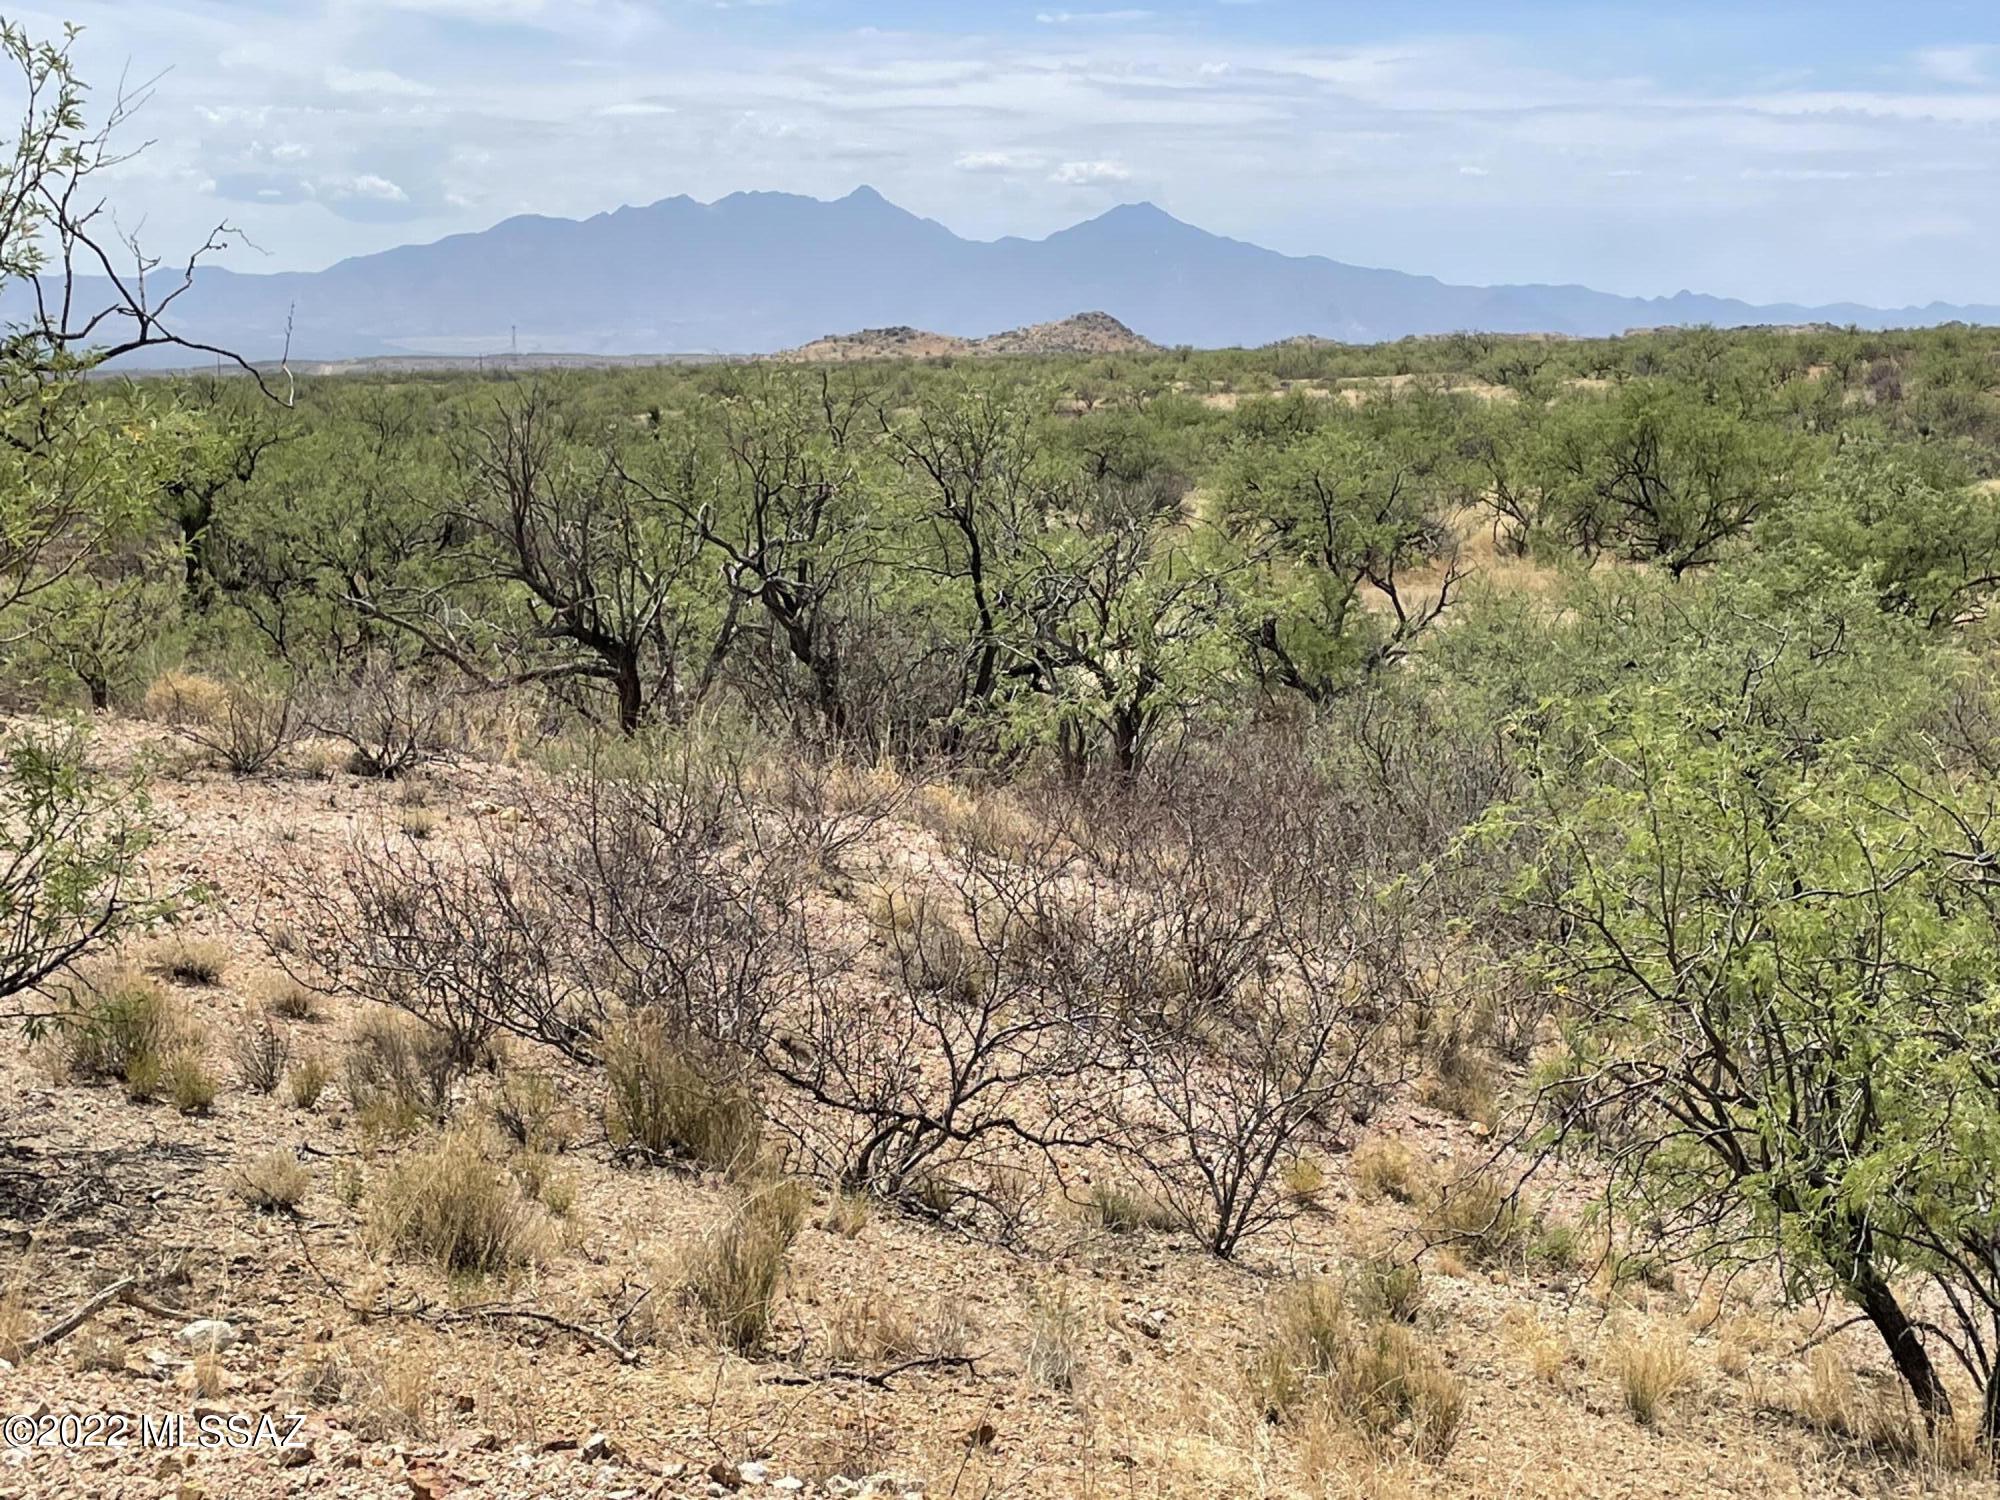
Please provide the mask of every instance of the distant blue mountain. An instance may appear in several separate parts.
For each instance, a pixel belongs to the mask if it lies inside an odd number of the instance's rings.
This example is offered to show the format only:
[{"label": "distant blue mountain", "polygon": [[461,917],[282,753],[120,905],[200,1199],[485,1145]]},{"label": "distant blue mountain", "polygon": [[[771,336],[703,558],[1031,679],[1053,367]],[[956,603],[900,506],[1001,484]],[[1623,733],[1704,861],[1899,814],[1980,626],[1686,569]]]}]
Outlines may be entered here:
[{"label": "distant blue mountain", "polygon": [[246,274],[206,267],[178,306],[180,332],[263,359],[279,354],[289,316],[295,358],[504,352],[516,336],[522,351],[766,353],[855,328],[905,324],[969,338],[1100,308],[1160,344],[1257,345],[1300,334],[1362,343],[1461,330],[1605,335],[1648,326],[1828,323],[1878,327],[2000,321],[2000,307],[1763,306],[1687,292],[1656,299],[1620,297],[1573,285],[1466,286],[1318,257],[1293,257],[1209,233],[1144,203],[1122,206],[1040,240],[969,241],[862,188],[834,202],[781,193],[736,193],[708,205],[680,196],[577,220],[519,215],[485,230],[345,260],[317,273]]}]

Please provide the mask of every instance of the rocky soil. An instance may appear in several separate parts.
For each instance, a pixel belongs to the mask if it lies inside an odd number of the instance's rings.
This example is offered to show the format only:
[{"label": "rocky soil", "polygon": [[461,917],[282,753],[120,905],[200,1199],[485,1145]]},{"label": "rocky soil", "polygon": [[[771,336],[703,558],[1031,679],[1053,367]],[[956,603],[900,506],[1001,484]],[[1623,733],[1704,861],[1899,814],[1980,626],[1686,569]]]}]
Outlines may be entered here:
[{"label": "rocky soil", "polygon": [[[1450,1451],[1431,1459],[1329,1425],[1299,1431],[1266,1422],[1242,1374],[1280,1288],[1297,1275],[1344,1271],[1368,1252],[1409,1243],[1418,1210],[1366,1188],[1349,1153],[1326,1157],[1327,1185],[1234,1264],[1215,1261],[1173,1232],[1112,1233],[1052,1185],[1025,1249],[877,1206],[856,1229],[821,1188],[794,1248],[774,1331],[755,1358],[724,1351],[671,1298],[673,1260],[724,1212],[722,1181],[623,1161],[603,1137],[598,1079],[570,1072],[559,1083],[580,1125],[556,1167],[574,1190],[557,1250],[508,1279],[458,1283],[371,1246],[363,1227],[372,1188],[412,1143],[366,1132],[335,1083],[312,1110],[242,1088],[229,1072],[227,1038],[254,1020],[271,961],[257,933],[285,920],[285,869],[422,810],[438,842],[476,838],[483,822],[536,795],[533,770],[469,760],[428,773],[418,793],[315,767],[251,780],[169,763],[156,792],[171,827],[156,867],[213,892],[191,926],[228,950],[221,983],[173,991],[205,1029],[223,1090],[205,1115],[131,1102],[116,1088],[55,1081],[40,1045],[10,1036],[0,1048],[0,1283],[15,1333],[44,1331],[122,1277],[142,1288],[0,1375],[0,1415],[29,1419],[182,1414],[188,1422],[303,1418],[287,1446],[0,1447],[0,1496],[236,1497],[825,1496],[1706,1496],[2000,1494],[1968,1473],[1829,1430],[1828,1392],[1891,1401],[1880,1354],[1855,1333],[1806,1349],[1820,1323],[1747,1293],[1724,1305],[1697,1286],[1611,1290],[1595,1275],[1472,1269],[1448,1253],[1431,1257],[1416,1328],[1465,1386],[1466,1415]],[[1477,1127],[1405,1098],[1375,1116],[1369,1136],[1402,1142],[1423,1174],[1468,1168],[1488,1150]],[[1620,1390],[1620,1354],[1650,1340],[1676,1350],[1685,1379],[1655,1422],[1636,1422]],[[889,1320],[951,1333],[959,1361],[835,1356],[840,1339]],[[245,1164],[276,1147],[294,1156],[310,1179],[295,1215],[256,1212],[236,1189]],[[337,1056],[357,1009],[334,1006],[317,1019],[283,1022],[292,1053]],[[120,763],[160,747],[153,727],[107,721],[98,732],[103,758]],[[1063,1389],[1030,1356],[1059,1308],[1076,1369]],[[618,1330],[629,1363],[577,1329]],[[560,1322],[477,1314],[495,1301]],[[913,825],[891,835],[905,849],[927,837]]]}]

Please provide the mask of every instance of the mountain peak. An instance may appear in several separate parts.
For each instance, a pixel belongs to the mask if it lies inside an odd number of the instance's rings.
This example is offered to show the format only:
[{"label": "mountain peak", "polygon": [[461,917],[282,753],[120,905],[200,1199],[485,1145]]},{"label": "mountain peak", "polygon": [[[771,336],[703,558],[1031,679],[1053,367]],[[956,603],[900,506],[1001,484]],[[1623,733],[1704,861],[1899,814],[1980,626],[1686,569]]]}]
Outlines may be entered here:
[{"label": "mountain peak", "polygon": [[1119,204],[1086,222],[1141,226],[1170,226],[1185,228],[1189,226],[1149,200]]}]

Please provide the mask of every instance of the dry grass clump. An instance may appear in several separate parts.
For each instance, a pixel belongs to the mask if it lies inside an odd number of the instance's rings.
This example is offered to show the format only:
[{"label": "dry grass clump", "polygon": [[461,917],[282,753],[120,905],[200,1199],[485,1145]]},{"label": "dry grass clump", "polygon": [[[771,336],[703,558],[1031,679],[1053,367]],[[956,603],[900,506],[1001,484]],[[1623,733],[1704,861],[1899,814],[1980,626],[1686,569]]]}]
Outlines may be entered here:
[{"label": "dry grass clump", "polygon": [[1353,1154],[1354,1171],[1357,1182],[1363,1192],[1373,1197],[1401,1203],[1411,1203],[1422,1193],[1424,1173],[1413,1151],[1399,1138],[1376,1136],[1365,1143]]},{"label": "dry grass clump", "polygon": [[741,1189],[722,1222],[688,1257],[682,1282],[685,1296],[721,1343],[746,1355],[759,1348],[768,1332],[791,1245],[803,1223],[810,1196],[803,1184],[785,1179]]},{"label": "dry grass clump", "polygon": [[239,1169],[235,1185],[237,1195],[253,1208],[263,1212],[292,1212],[310,1188],[310,1173],[289,1150],[275,1149],[254,1158]]},{"label": "dry grass clump", "polygon": [[949,784],[933,783],[921,789],[913,804],[914,820],[947,843],[958,843],[982,855],[1016,860],[1041,837],[1042,831],[1035,821],[1014,802],[996,791],[975,795]]},{"label": "dry grass clump", "polygon": [[302,1057],[291,1068],[286,1079],[287,1091],[292,1108],[305,1111],[314,1109],[326,1086],[331,1081],[332,1069],[323,1057],[315,1051]]},{"label": "dry grass clump", "polygon": [[1301,1155],[1285,1163],[1280,1172],[1280,1188],[1287,1201],[1302,1208],[1318,1203],[1330,1183],[1324,1167],[1316,1157]]},{"label": "dry grass clump", "polygon": [[345,1344],[327,1344],[314,1347],[288,1380],[289,1394],[313,1409],[346,1408],[348,1427],[366,1441],[429,1436],[434,1432],[440,1403],[435,1388],[434,1361],[413,1350],[397,1353],[385,1360],[370,1353],[358,1353]]},{"label": "dry grass clump", "polygon": [[142,701],[142,711],[147,718],[171,725],[177,722],[209,722],[221,714],[227,694],[226,686],[214,679],[197,673],[171,669],[158,675],[148,687]]},{"label": "dry grass clump", "polygon": [[510,1161],[509,1168],[527,1196],[539,1203],[555,1218],[567,1218],[574,1207],[576,1192],[575,1180],[568,1174],[558,1169],[554,1157],[538,1151],[527,1151],[519,1154]]},{"label": "dry grass clump", "polygon": [[148,972],[184,987],[211,988],[220,984],[227,970],[229,957],[227,948],[219,941],[186,935],[179,935],[163,939],[148,952],[144,966]]},{"label": "dry grass clump", "polygon": [[872,1292],[841,1300],[829,1321],[826,1336],[828,1356],[841,1364],[891,1363],[914,1359],[962,1355],[969,1339],[962,1309],[954,1302],[938,1302],[918,1312],[899,1299],[886,1299]]},{"label": "dry grass clump", "polygon": [[310,987],[288,974],[278,972],[260,976],[254,985],[253,993],[266,1014],[281,1020],[309,1022],[319,1019],[319,996]]},{"label": "dry grass clump", "polygon": [[685,1159],[706,1168],[731,1172],[745,1171],[755,1161],[762,1138],[762,1113],[751,1086],[722,1062],[691,1047],[656,1020],[636,1017],[609,1035],[605,1047],[607,1087],[605,1122],[613,1143],[658,1160]]},{"label": "dry grass clump", "polygon": [[203,752],[209,760],[241,776],[266,769],[296,738],[302,726],[294,692],[285,684],[236,676],[226,681],[184,672],[168,672],[155,679],[145,695],[144,708],[148,715],[167,725],[178,737]]},{"label": "dry grass clump", "polygon": [[1029,1342],[1025,1359],[1030,1376],[1039,1383],[1057,1391],[1073,1391],[1082,1368],[1082,1344],[1087,1322],[1083,1307],[1065,1281],[1049,1289],[1032,1292],[1029,1305]]},{"label": "dry grass clump", "polygon": [[129,1366],[131,1350],[126,1340],[112,1333],[98,1330],[87,1330],[77,1338],[73,1357],[76,1369],[83,1372],[124,1373]]},{"label": "dry grass clump", "polygon": [[1180,1227],[1180,1218],[1171,1207],[1141,1190],[1112,1183],[1099,1182],[1091,1186],[1088,1199],[1088,1208],[1092,1216],[1114,1233],[1131,1233],[1143,1230],[1170,1231]]},{"label": "dry grass clump", "polygon": [[350,1102],[367,1128],[390,1133],[408,1133],[427,1123],[441,1123],[448,1114],[450,1087],[459,1070],[449,1037],[413,1019],[377,1009],[364,1015],[348,1037],[342,1080]]},{"label": "dry grass clump", "polygon": [[17,1367],[29,1357],[28,1344],[35,1334],[34,1320],[28,1304],[24,1283],[17,1279],[0,1292],[0,1358]]},{"label": "dry grass clump", "polygon": [[1613,1359],[1613,1370],[1628,1411],[1641,1426],[1656,1426],[1674,1397],[1689,1385],[1693,1373],[1686,1343],[1660,1331],[1644,1337],[1619,1340]]},{"label": "dry grass clump", "polygon": [[1560,1385],[1573,1360],[1573,1349],[1562,1328],[1534,1313],[1516,1307],[1510,1310],[1502,1322],[1503,1333],[1519,1351],[1528,1367],[1537,1380],[1550,1385]]},{"label": "dry grass clump", "polygon": [[185,1115],[201,1115],[209,1112],[219,1091],[219,1082],[209,1069],[198,1046],[188,1045],[176,1050],[163,1061],[160,1078],[160,1090],[174,1109]]},{"label": "dry grass clump", "polygon": [[572,1138],[572,1121],[552,1078],[547,1072],[512,1066],[503,1072],[488,1105],[497,1126],[514,1142],[528,1152],[559,1152],[567,1148]]},{"label": "dry grass clump", "polygon": [[227,1374],[226,1367],[219,1352],[210,1350],[196,1355],[190,1366],[189,1377],[192,1390],[196,1396],[207,1399],[221,1395],[226,1387]]},{"label": "dry grass clump", "polygon": [[238,1079],[246,1089],[258,1094],[268,1095],[276,1091],[290,1061],[291,1049],[288,1039],[261,1017],[242,1025],[231,1042],[231,1056]]},{"label": "dry grass clump", "polygon": [[55,1021],[50,1060],[58,1078],[85,1082],[111,1080],[122,1082],[133,1099],[149,1099],[157,1095],[167,1055],[190,1043],[195,1033],[177,1004],[155,980],[133,969],[116,969],[97,981],[82,984],[68,994],[63,1010]]},{"label": "dry grass clump", "polygon": [[1457,1179],[1439,1188],[1423,1227],[1431,1244],[1452,1246],[1475,1265],[1494,1266],[1522,1263],[1536,1230],[1532,1217],[1523,1211],[1513,1193],[1486,1170]]},{"label": "dry grass clump", "polygon": [[378,1246],[429,1261],[450,1274],[485,1275],[508,1271],[543,1258],[549,1246],[545,1223],[510,1175],[491,1164],[474,1134],[460,1129],[438,1136],[431,1144],[399,1157],[371,1193],[371,1235]]},{"label": "dry grass clump", "polygon": [[1456,1036],[1441,1049],[1419,1091],[1420,1100],[1430,1107],[1465,1120],[1490,1127],[1497,1121],[1499,1088],[1497,1070],[1479,1051]]},{"label": "dry grass clump", "polygon": [[1415,1262],[1376,1257],[1365,1260],[1353,1275],[1355,1301],[1363,1316],[1404,1324],[1414,1324],[1424,1301],[1425,1291],[1423,1271]]},{"label": "dry grass clump", "polygon": [[1339,1285],[1320,1278],[1294,1286],[1278,1299],[1266,1338],[1254,1354],[1247,1375],[1251,1395],[1268,1421],[1307,1427],[1315,1420],[1334,1419],[1377,1443],[1400,1442],[1416,1455],[1435,1461],[1450,1450],[1463,1420],[1467,1399],[1461,1382],[1413,1330],[1400,1324],[1359,1319]]},{"label": "dry grass clump", "polygon": [[821,1228],[842,1238],[851,1240],[857,1238],[865,1227],[870,1216],[871,1204],[867,1194],[858,1192],[838,1192],[833,1195],[820,1221]]},{"label": "dry grass clump", "polygon": [[1992,1468],[1993,1454],[1979,1439],[1976,1423],[1952,1419],[1927,1427],[1898,1382],[1862,1382],[1837,1346],[1824,1343],[1808,1355],[1805,1385],[1788,1402],[1792,1411],[1810,1427],[1834,1437],[1911,1461],[1926,1469],[1939,1490],[1951,1488],[1936,1481],[1944,1474]]}]

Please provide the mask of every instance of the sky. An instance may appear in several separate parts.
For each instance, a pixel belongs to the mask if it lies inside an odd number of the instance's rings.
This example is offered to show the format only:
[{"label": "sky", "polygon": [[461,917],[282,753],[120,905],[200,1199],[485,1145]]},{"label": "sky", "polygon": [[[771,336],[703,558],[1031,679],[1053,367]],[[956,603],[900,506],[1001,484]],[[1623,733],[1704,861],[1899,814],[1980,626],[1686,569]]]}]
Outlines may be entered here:
[{"label": "sky", "polygon": [[107,186],[112,211],[152,251],[183,251],[225,219],[255,243],[224,261],[240,271],[315,269],[347,256],[484,227],[521,212],[577,217],[684,193],[706,201],[743,189],[776,189],[834,198],[862,184],[969,237],[1041,236],[1122,202],[1148,200],[1201,227],[1282,250],[1478,283],[1548,281],[1651,296],[1685,288],[1764,301],[2000,302],[2000,4],[1934,0],[1654,0],[1646,5],[1565,0],[1185,0],[969,0],[72,0],[4,12],[44,36],[71,20],[85,27],[73,50],[102,107],[121,86],[152,85],[125,142],[151,141]]}]

